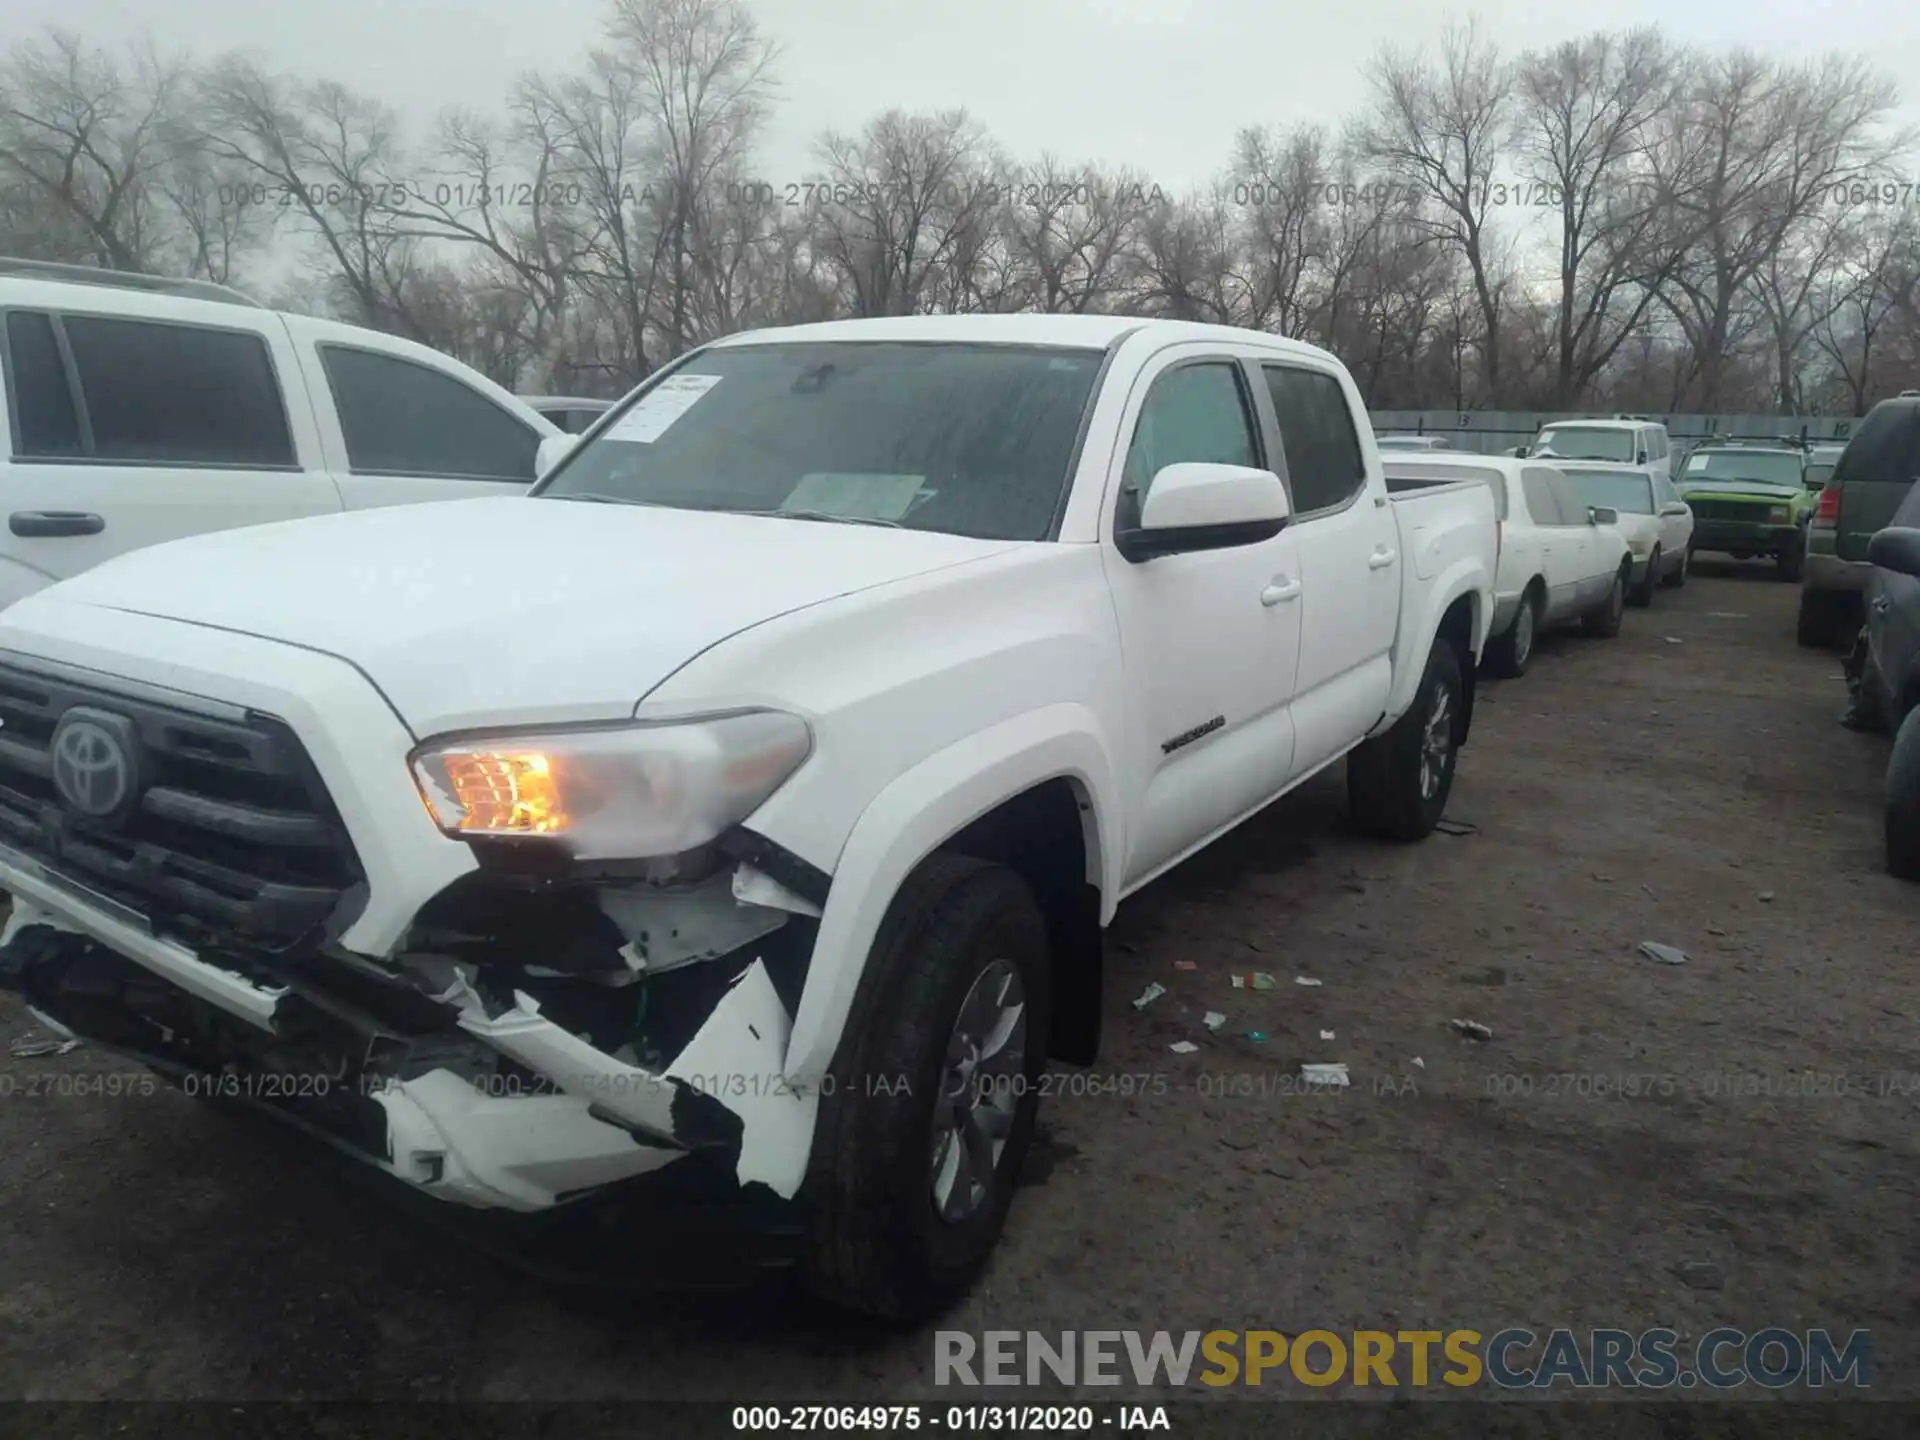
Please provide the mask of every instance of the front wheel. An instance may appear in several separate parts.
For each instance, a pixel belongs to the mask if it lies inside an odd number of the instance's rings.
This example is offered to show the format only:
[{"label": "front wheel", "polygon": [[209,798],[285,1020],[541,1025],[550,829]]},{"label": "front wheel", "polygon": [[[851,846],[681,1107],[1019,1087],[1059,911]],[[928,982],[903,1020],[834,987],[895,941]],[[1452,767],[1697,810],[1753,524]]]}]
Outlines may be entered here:
[{"label": "front wheel", "polygon": [[1605,601],[1583,619],[1587,634],[1601,638],[1613,638],[1619,634],[1623,618],[1628,584],[1629,568],[1623,565],[1616,574]]},{"label": "front wheel", "polygon": [[1524,675],[1530,661],[1538,628],[1538,603],[1532,593],[1523,597],[1508,628],[1488,646],[1487,664],[1492,673],[1501,678],[1513,679]]},{"label": "front wheel", "polygon": [[1348,757],[1347,773],[1350,810],[1360,827],[1384,839],[1413,842],[1429,834],[1443,815],[1457,764],[1460,722],[1464,712],[1464,682],[1460,659],[1450,643],[1438,639],[1431,652],[1419,687],[1409,708],[1390,729],[1358,746]]},{"label": "front wheel", "polygon": [[1661,583],[1665,588],[1676,589],[1684,587],[1687,581],[1692,549],[1689,547],[1681,553],[1679,562],[1666,576],[1662,577]]},{"label": "front wheel", "polygon": [[1884,819],[1887,869],[1896,878],[1920,882],[1920,705],[1908,712],[1897,733],[1886,774]]},{"label": "front wheel", "polygon": [[982,1272],[1001,1233],[1033,1131],[1046,1052],[1051,987],[1046,921],[1027,883],[1009,869],[971,858],[936,853],[915,870],[895,896],[877,935],[820,1104],[804,1192],[809,1228],[800,1276],[814,1295],[849,1310],[896,1322],[921,1321],[957,1301]]},{"label": "front wheel", "polygon": [[1653,600],[1662,562],[1662,553],[1656,547],[1649,558],[1644,578],[1641,582],[1633,586],[1629,598],[1631,603],[1638,608],[1649,607]]}]

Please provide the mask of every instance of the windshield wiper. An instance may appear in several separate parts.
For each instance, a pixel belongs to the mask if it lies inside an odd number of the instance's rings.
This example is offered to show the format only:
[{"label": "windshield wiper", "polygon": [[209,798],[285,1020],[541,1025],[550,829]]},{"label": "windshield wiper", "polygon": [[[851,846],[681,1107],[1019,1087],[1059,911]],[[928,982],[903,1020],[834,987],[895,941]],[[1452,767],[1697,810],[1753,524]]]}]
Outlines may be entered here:
[{"label": "windshield wiper", "polygon": [[647,506],[656,503],[629,497],[623,497],[593,492],[567,492],[547,494],[537,498],[543,498],[580,501],[584,502],[636,506]]},{"label": "windshield wiper", "polygon": [[743,510],[724,510],[719,513],[739,514],[769,518],[786,518],[831,523],[847,523],[899,529],[908,528],[898,521],[876,517],[850,516],[809,509],[747,509]]}]

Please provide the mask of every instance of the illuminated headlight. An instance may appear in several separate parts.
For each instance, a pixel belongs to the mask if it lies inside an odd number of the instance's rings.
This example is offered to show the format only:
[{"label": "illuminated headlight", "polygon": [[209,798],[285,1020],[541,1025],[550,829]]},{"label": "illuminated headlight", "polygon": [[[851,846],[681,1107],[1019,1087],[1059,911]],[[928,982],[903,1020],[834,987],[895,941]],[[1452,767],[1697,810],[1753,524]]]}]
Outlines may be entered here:
[{"label": "illuminated headlight", "polygon": [[1768,512],[1768,522],[1774,524],[1785,524],[1790,522],[1790,508],[1785,506],[1776,506],[1770,508]]},{"label": "illuminated headlight", "polygon": [[680,854],[711,842],[751,814],[807,759],[813,744],[809,725],[798,716],[776,711],[755,711],[688,721],[643,723],[430,742],[411,759],[416,784],[436,824],[452,838],[533,840],[550,843],[577,860],[642,859]]}]

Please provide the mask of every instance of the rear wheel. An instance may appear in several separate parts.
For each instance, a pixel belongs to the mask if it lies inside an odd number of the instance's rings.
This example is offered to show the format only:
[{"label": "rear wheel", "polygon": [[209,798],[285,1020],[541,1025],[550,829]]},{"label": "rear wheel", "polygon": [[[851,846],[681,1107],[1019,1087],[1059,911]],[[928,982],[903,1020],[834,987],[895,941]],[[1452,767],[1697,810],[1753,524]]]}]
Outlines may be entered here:
[{"label": "rear wheel", "polygon": [[1662,554],[1657,546],[1650,556],[1644,578],[1640,583],[1633,586],[1629,598],[1630,602],[1636,607],[1643,608],[1651,606],[1662,563]]},{"label": "rear wheel", "polygon": [[1584,617],[1584,626],[1588,634],[1600,638],[1613,638],[1619,634],[1623,618],[1630,571],[1626,564],[1616,574],[1605,602]]},{"label": "rear wheel", "polygon": [[1662,578],[1661,583],[1666,588],[1677,589],[1683,587],[1687,581],[1692,551],[1690,547],[1682,552],[1678,563]]},{"label": "rear wheel", "polygon": [[1347,770],[1349,805],[1357,824],[1384,839],[1411,841],[1428,836],[1444,813],[1457,762],[1459,725],[1464,712],[1464,682],[1460,659],[1452,646],[1443,639],[1436,641],[1412,705],[1387,732],[1365,742],[1350,753]]},{"label": "rear wheel", "polygon": [[1885,785],[1885,830],[1887,869],[1895,877],[1910,881],[1920,881],[1920,705],[1908,712],[1898,731],[1887,769]]},{"label": "rear wheel", "polygon": [[805,1191],[810,1228],[800,1274],[812,1293],[843,1308],[897,1322],[924,1319],[958,1300],[983,1270],[1000,1234],[1033,1132],[1048,1032],[1050,971],[1046,921],[1027,883],[1004,867],[965,857],[936,853],[902,884],[883,921],[820,1102]]},{"label": "rear wheel", "polygon": [[1532,655],[1539,625],[1538,597],[1530,590],[1522,599],[1514,617],[1507,630],[1488,646],[1487,664],[1492,673],[1501,678],[1518,678],[1525,673]]}]

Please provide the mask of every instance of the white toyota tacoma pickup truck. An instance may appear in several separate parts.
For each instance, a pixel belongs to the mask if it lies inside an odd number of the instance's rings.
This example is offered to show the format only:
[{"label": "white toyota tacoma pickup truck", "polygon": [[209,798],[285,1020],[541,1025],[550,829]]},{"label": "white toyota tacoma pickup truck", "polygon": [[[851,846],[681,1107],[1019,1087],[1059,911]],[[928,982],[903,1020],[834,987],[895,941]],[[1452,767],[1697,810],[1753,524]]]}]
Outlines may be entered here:
[{"label": "white toyota tacoma pickup truck", "polygon": [[1121,899],[1343,756],[1356,819],[1385,838],[1422,838],[1443,813],[1490,623],[1497,540],[1492,496],[1473,481],[1390,498],[1359,394],[1323,350],[1244,330],[1119,318],[1030,316],[878,319],[736,335],[691,353],[626,398],[526,496],[367,511],[184,539],[107,562],[0,613],[0,883],[15,899],[0,947],[0,977],[44,1022],[135,1057],[188,1090],[263,1107],[439,1201],[524,1223],[671,1189],[688,1217],[733,1211],[826,1298],[888,1318],[921,1316],[953,1300],[982,1268],[1005,1220],[1048,1060],[1092,1063],[1103,1009],[1101,933]]}]

